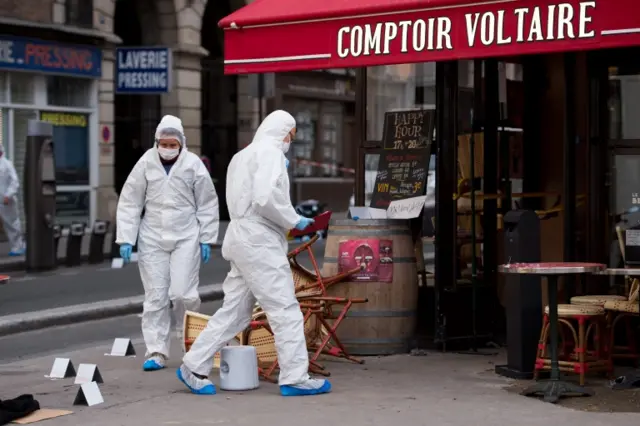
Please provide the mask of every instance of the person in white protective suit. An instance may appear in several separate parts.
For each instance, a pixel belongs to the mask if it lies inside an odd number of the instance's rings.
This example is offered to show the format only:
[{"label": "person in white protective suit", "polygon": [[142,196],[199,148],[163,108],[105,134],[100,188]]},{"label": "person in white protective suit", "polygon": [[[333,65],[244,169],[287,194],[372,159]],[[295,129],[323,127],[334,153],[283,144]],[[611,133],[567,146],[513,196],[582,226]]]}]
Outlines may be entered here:
[{"label": "person in white protective suit", "polygon": [[17,197],[20,187],[20,183],[16,171],[12,162],[5,157],[4,152],[4,147],[0,143],[0,192],[3,198],[0,207],[0,214],[3,224],[3,228],[10,244],[10,249],[9,256],[19,256],[24,255],[25,251]]},{"label": "person in white protective suit", "polygon": [[216,394],[215,386],[207,377],[213,366],[213,355],[249,325],[250,319],[256,300],[264,311],[275,336],[275,344],[280,368],[279,383],[282,396],[309,395],[330,392],[331,386],[328,380],[311,378],[308,374],[309,361],[304,332],[303,316],[295,294],[293,279],[286,253],[287,249],[286,233],[293,228],[304,229],[314,221],[298,215],[292,206],[289,194],[286,153],[295,135],[296,125],[294,118],[286,112],[278,110],[266,117],[258,129],[251,144],[236,154],[230,162],[227,175],[226,197],[231,219],[222,246],[222,256],[230,262],[231,269],[223,283],[224,297],[223,306],[215,313],[183,359],[183,364],[176,372],[179,379],[195,394]]},{"label": "person in white protective suit", "polygon": [[146,346],[146,359],[143,365],[145,372],[163,369],[169,356],[171,319],[170,301],[173,306],[178,338],[182,340],[182,332],[185,310],[197,311],[200,305],[198,289],[201,259],[206,264],[211,256],[211,245],[217,242],[219,222],[218,198],[209,173],[198,156],[188,151],[181,119],[168,115],[163,117],[156,130],[156,144],[144,154],[133,168],[122,189],[117,208],[117,242],[120,246],[120,255],[127,263],[130,259],[133,245],[138,241],[138,260],[141,279],[145,290],[142,318],[142,331]]}]

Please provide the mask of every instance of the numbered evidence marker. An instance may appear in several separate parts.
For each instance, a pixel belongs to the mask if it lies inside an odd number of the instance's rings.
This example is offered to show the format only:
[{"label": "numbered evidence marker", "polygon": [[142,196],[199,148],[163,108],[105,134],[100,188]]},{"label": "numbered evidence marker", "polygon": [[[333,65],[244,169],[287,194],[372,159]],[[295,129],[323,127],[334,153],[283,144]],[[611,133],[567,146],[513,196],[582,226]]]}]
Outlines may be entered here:
[{"label": "numbered evidence marker", "polygon": [[111,268],[116,269],[118,269],[123,268],[124,264],[124,260],[121,258],[113,258]]},{"label": "numbered evidence marker", "polygon": [[104,401],[103,397],[97,383],[95,382],[89,382],[81,385],[75,398],[73,405],[84,405],[89,407],[103,403]]},{"label": "numbered evidence marker", "polygon": [[79,385],[92,382],[103,383],[103,379],[96,364],[80,364],[78,368],[77,374],[75,379],[74,384]]},{"label": "numbered evidence marker", "polygon": [[51,371],[49,375],[45,375],[46,378],[55,379],[61,379],[68,378],[76,376],[76,372],[70,359],[66,358],[55,358]]},{"label": "numbered evidence marker", "polygon": [[111,351],[111,353],[104,355],[121,357],[130,356],[135,357],[136,353],[134,348],[129,338],[115,338]]}]

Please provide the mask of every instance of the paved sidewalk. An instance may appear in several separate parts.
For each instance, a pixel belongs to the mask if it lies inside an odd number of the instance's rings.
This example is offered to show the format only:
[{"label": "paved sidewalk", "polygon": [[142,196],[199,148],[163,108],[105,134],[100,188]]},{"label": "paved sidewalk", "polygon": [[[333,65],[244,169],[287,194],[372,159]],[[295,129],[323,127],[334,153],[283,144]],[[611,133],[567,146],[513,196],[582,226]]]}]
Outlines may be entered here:
[{"label": "paved sidewalk", "polygon": [[[323,426],[335,424],[378,426],[401,425],[457,426],[461,425],[496,426],[507,425],[530,426],[610,426],[637,426],[637,414],[590,413],[575,411],[506,392],[503,388],[511,382],[492,373],[494,358],[434,353],[417,357],[407,355],[371,358],[363,366],[340,362],[329,362],[334,390],[331,394],[313,397],[285,398],[279,396],[277,385],[262,382],[259,389],[247,392],[221,392],[215,396],[198,396],[190,394],[174,376],[180,356],[175,352],[167,370],[150,373],[141,372],[142,357],[118,358],[103,356],[109,350],[107,346],[71,353],[60,350],[59,357],[70,357],[76,367],[80,363],[97,363],[105,382],[100,387],[106,403],[92,407],[78,407],[72,405],[77,389],[72,379],[52,381],[45,378],[53,361],[53,356],[0,366],[0,399],[9,399],[24,393],[34,394],[43,408],[72,409],[74,414],[47,421],[46,426],[71,425],[187,425],[280,426],[290,423],[299,424],[303,418],[305,426]],[[136,350],[141,351],[141,342],[135,341]]]}]

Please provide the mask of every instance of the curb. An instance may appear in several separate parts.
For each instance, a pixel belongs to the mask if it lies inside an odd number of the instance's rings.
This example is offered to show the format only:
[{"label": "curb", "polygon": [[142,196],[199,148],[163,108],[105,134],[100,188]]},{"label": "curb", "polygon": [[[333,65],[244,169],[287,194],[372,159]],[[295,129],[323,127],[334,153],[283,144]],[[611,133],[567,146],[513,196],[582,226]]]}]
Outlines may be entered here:
[{"label": "curb", "polygon": [[[22,332],[39,330],[51,327],[102,319],[141,313],[144,296],[134,296],[136,297],[123,298],[78,305],[69,306],[39,311],[8,315],[0,317],[0,337]],[[213,284],[204,286],[199,289],[201,300],[205,302],[220,300],[224,297],[221,284]]]}]

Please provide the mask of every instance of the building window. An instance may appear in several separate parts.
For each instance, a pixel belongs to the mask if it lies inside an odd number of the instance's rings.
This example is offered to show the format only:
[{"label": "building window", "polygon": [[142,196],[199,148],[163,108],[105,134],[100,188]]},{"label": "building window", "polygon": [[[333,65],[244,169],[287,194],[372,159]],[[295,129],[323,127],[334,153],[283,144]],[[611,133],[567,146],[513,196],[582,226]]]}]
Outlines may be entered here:
[{"label": "building window", "polygon": [[89,79],[74,78],[58,76],[46,76],[47,96],[47,104],[52,106],[71,107],[89,107],[91,104],[91,97],[93,81]]},{"label": "building window", "polygon": [[8,90],[9,86],[8,81],[8,74],[4,72],[0,72],[0,102],[4,103],[8,101]]},{"label": "building window", "polygon": [[89,185],[89,134],[88,130],[89,120],[88,114],[53,112],[42,111],[39,119],[53,124],[53,134],[56,176],[56,184],[61,185]]},{"label": "building window", "polygon": [[[95,192],[92,188],[90,179],[91,147],[92,135],[97,131],[92,126],[92,114],[97,114],[95,102],[97,101],[95,80],[69,77],[40,75],[24,72],[0,72],[0,142],[3,146],[6,157],[14,163],[19,180],[23,184],[28,126],[29,120],[42,120],[53,124],[53,130],[56,170],[56,181],[59,193],[58,204],[59,215],[56,219],[59,224],[66,224],[73,220],[80,220],[89,223],[95,212],[89,211],[90,201],[95,199]],[[21,218],[25,227],[24,207],[21,190],[19,194]]]},{"label": "building window", "polygon": [[85,28],[93,28],[93,0],[66,0],[66,23],[73,26]]},{"label": "building window", "polygon": [[16,104],[33,104],[35,101],[35,92],[36,80],[35,75],[26,73],[11,73],[10,92],[10,102]]}]

